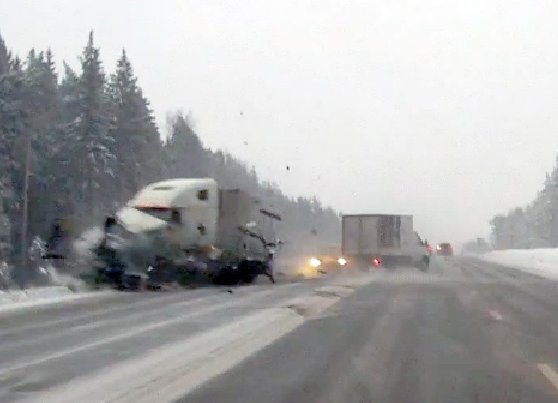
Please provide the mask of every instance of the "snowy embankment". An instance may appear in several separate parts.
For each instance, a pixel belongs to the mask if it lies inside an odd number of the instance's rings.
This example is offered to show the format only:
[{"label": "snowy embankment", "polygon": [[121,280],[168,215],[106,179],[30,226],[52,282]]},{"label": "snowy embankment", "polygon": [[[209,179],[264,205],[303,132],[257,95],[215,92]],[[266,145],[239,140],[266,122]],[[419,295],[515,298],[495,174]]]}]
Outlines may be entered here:
[{"label": "snowy embankment", "polygon": [[539,275],[548,278],[558,280],[558,249],[515,249],[511,250],[497,250],[480,256],[481,259],[487,261],[510,267],[519,269],[523,271]]},{"label": "snowy embankment", "polygon": [[[49,277],[49,286],[38,287],[19,290],[13,290],[0,291],[0,311],[32,307],[43,305],[96,296],[100,296],[107,292],[87,292],[87,287],[83,281],[79,279],[74,275],[59,273],[55,268],[47,264],[40,269]],[[84,267],[88,267],[88,262],[91,258],[91,249],[94,244],[98,242],[102,235],[101,228],[95,227],[83,233],[81,237],[75,241],[73,246],[74,252]]]},{"label": "snowy embankment", "polygon": [[65,286],[47,286],[27,289],[23,290],[14,290],[0,291],[0,311],[5,311],[15,309],[26,308],[78,299],[99,296],[104,293],[98,292],[75,292]]}]

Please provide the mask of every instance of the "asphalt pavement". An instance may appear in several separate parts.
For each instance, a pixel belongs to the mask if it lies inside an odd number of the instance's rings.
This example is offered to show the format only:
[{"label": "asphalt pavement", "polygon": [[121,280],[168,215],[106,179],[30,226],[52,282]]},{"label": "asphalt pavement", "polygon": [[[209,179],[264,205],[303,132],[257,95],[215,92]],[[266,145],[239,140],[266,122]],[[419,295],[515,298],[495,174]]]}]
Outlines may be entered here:
[{"label": "asphalt pavement", "polygon": [[0,312],[0,402],[23,401],[44,401],[44,393],[68,385],[71,390],[74,381],[80,381],[105,372],[116,364],[140,359],[159,349],[206,333],[226,324],[236,322],[252,314],[279,306],[296,297],[310,293],[317,287],[326,283],[331,279],[322,277],[308,280],[280,281],[274,286],[266,278],[253,286],[225,287],[210,287],[191,290],[164,292],[116,292],[112,295],[73,301],[68,301],[12,311]]},{"label": "asphalt pavement", "polygon": [[[180,388],[184,378],[183,402],[516,402],[558,402],[558,283],[516,270],[482,262],[472,258],[434,258],[429,272],[423,273],[413,269],[377,270],[368,274],[370,283],[359,286],[328,308],[310,317],[271,343],[228,367],[221,363],[221,375],[203,378],[195,388],[186,388],[187,372],[177,372],[173,383]],[[0,313],[0,402],[23,401],[42,401],[52,391],[63,390],[66,396],[92,379],[132,372],[111,372],[112,368],[127,362],[141,363],[142,357],[157,354],[160,348],[207,335],[208,342],[218,336],[214,329],[249,318],[263,318],[278,307],[291,306],[289,301],[314,293],[327,297],[329,284],[341,284],[332,275],[316,279],[275,285],[264,283],[257,286],[201,289],[179,292],[145,293],[117,293],[111,296]],[[100,401],[101,392],[78,401]],[[246,347],[234,344],[239,351]]]},{"label": "asphalt pavement", "polygon": [[558,402],[558,298],[557,283],[515,270],[466,258],[435,258],[428,274],[401,270],[379,275],[377,280],[332,307],[321,317],[308,322],[224,374],[208,382],[181,400],[188,403],[201,402],[426,402]]}]

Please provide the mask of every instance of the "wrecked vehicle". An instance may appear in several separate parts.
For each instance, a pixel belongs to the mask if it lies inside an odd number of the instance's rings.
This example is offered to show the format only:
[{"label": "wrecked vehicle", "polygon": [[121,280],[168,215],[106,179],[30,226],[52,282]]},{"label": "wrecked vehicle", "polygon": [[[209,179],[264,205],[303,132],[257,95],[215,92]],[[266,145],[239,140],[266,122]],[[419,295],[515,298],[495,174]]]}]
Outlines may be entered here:
[{"label": "wrecked vehicle", "polygon": [[279,215],[264,208],[259,200],[239,189],[219,189],[216,181],[210,178],[190,179],[173,179],[151,184],[139,191],[133,199],[113,217],[108,217],[105,222],[102,241],[95,249],[96,265],[99,281],[113,284],[120,288],[157,288],[175,282],[185,284],[207,280],[217,284],[226,284],[253,283],[258,275],[265,275],[274,283],[273,259],[278,242],[274,241],[274,222],[282,219]]}]

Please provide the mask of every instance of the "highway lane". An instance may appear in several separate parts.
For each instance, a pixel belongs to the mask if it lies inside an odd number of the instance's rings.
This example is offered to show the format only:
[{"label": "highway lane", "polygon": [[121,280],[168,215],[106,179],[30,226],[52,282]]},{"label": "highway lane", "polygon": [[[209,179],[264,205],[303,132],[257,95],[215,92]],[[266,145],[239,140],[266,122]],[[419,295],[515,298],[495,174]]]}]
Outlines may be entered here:
[{"label": "highway lane", "polygon": [[0,312],[0,402],[22,400],[41,401],[44,393],[58,387],[72,384],[74,380],[86,379],[89,375],[102,373],[116,364],[144,357],[161,347],[192,338],[228,323],[233,323],[256,312],[283,305],[294,298],[311,293],[322,285],[330,282],[332,278],[317,278],[304,281],[283,282],[275,286],[263,280],[256,286],[205,288],[175,292],[117,293],[107,297],[61,303],[13,311]]},{"label": "highway lane", "polygon": [[332,307],[322,316],[306,323],[233,369],[211,380],[195,391],[184,397],[183,402],[300,402],[558,402],[558,302],[557,283],[533,275],[468,258],[435,258],[429,274],[399,270],[378,276],[377,280]]},{"label": "highway lane", "polygon": [[[425,274],[413,269],[381,270],[354,276],[331,276],[273,286],[264,281],[260,285],[234,288],[213,288],[161,293],[118,293],[109,297],[0,313],[0,401],[101,401],[106,396],[121,396],[113,401],[152,401],[160,387],[172,386],[157,401],[172,395],[184,402],[287,402],[308,401],[331,402],[426,402],[558,402],[558,284],[533,275],[468,258],[434,258],[430,271]],[[336,302],[328,296],[337,293],[345,296],[327,309],[299,320],[283,313],[307,315],[299,305],[291,310],[294,300],[311,297],[314,304]],[[275,315],[287,324],[282,330],[273,329]],[[253,337],[249,332],[255,321],[264,323]],[[230,348],[219,347],[219,338],[230,338]],[[277,339],[271,338],[270,332],[290,332]],[[248,347],[252,342],[258,345],[253,354]],[[233,328],[239,322],[246,332]],[[132,394],[139,385],[146,390]],[[346,284],[336,288],[332,284]]]}]

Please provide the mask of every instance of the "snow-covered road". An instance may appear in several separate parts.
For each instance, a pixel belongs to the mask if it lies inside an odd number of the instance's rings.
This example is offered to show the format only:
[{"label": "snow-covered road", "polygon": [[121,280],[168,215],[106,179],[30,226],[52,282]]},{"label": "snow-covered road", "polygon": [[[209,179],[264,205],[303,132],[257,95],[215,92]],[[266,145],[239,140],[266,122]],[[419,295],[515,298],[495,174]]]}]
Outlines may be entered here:
[{"label": "snow-covered road", "polygon": [[112,294],[112,292],[76,292],[65,286],[46,286],[19,290],[10,290],[0,291],[0,312],[15,310],[26,308],[41,307],[52,304],[57,304],[69,302],[75,300],[87,298],[100,298]]},{"label": "snow-covered road", "polygon": [[372,274],[333,276],[273,286],[269,284],[231,288],[213,288],[163,293],[112,293],[101,298],[82,299],[58,304],[50,304],[23,310],[0,311],[0,401],[22,400],[47,402],[104,401],[172,401],[206,380],[228,369],[310,318],[319,315],[325,309],[373,279]]}]

